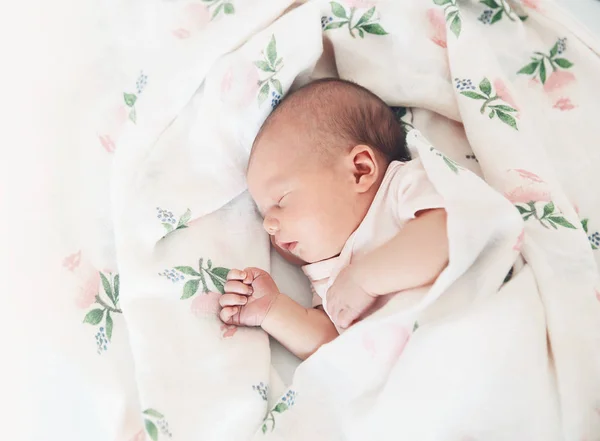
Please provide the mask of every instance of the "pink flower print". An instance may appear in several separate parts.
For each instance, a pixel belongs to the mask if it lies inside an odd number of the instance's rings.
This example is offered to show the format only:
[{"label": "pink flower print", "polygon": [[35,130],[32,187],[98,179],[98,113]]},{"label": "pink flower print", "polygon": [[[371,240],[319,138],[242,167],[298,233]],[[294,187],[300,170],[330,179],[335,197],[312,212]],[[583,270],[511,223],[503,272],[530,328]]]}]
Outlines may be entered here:
[{"label": "pink flower print", "polygon": [[518,111],[520,110],[510,93],[505,83],[500,79],[496,79],[493,84],[497,95],[504,101],[512,107]]},{"label": "pink flower print", "polygon": [[575,81],[576,81],[575,76],[571,73],[567,71],[563,70],[556,70],[549,76],[544,85],[545,92],[549,93],[562,88]]},{"label": "pink flower print", "polygon": [[185,39],[189,38],[191,34],[188,30],[181,28],[171,31],[171,33],[177,38],[181,39]]},{"label": "pink flower print", "polygon": [[518,203],[541,202],[547,202],[551,201],[550,194],[546,189],[540,188],[540,186],[529,185],[527,186],[520,186],[515,188],[509,192],[504,195],[509,200],[514,204]]},{"label": "pink flower print", "polygon": [[234,336],[237,331],[238,327],[234,325],[232,325],[222,324],[220,328],[221,331],[224,331],[222,335],[223,338],[229,338]]},{"label": "pink flower print", "polygon": [[70,255],[66,257],[65,258],[62,263],[63,267],[64,267],[70,271],[74,271],[74,269],[78,267],[81,261],[81,250],[76,253]]},{"label": "pink flower print", "polygon": [[516,242],[514,246],[513,245],[513,250],[519,252],[521,251],[522,246],[524,238],[525,230],[523,229],[518,237]]},{"label": "pink flower print", "polygon": [[372,357],[384,357],[388,364],[393,364],[402,353],[411,335],[405,327],[397,324],[390,324],[376,330],[366,331],[363,335],[362,342],[364,350]]},{"label": "pink flower print", "polygon": [[524,5],[529,8],[539,10],[540,0],[522,0],[523,5]]},{"label": "pink flower print", "polygon": [[[600,291],[596,290],[595,289],[596,298],[600,303]],[[600,415],[600,407],[598,411],[599,413]]]},{"label": "pink flower print", "polygon": [[522,169],[512,169],[515,171],[519,174],[519,176],[528,180],[538,183],[543,183],[544,181],[537,175],[529,171]]},{"label": "pink flower print", "polygon": [[101,280],[99,272],[94,270],[81,286],[77,297],[75,302],[77,307],[82,309],[86,309],[90,307],[95,301],[96,295],[98,295]]},{"label": "pink flower print", "polygon": [[116,147],[114,142],[110,136],[111,135],[99,135],[98,138],[101,144],[105,149],[106,151],[110,153],[114,152]]},{"label": "pink flower print", "polygon": [[143,429],[141,429],[128,440],[130,441],[145,441],[146,437],[145,432]]},{"label": "pink flower print", "polygon": [[241,59],[232,63],[223,76],[220,88],[222,101],[227,104],[232,106],[238,109],[246,107],[255,99],[259,84],[259,75],[256,67],[250,62]]},{"label": "pink flower print", "polygon": [[574,109],[576,106],[571,102],[570,98],[561,98],[554,104],[553,108],[558,109],[562,111],[566,111]]},{"label": "pink flower print", "polygon": [[442,10],[438,8],[431,8],[427,10],[427,17],[430,24],[431,31],[430,40],[434,43],[442,48],[447,48],[447,38],[446,23],[444,14]]},{"label": "pink flower print", "polygon": [[201,293],[197,294],[191,304],[190,308],[193,314],[198,317],[217,314],[219,311],[219,302],[220,294],[211,292],[205,294]]},{"label": "pink flower print", "polygon": [[208,10],[202,3],[191,3],[182,8],[176,20],[175,29],[171,33],[176,37],[182,39],[189,38],[192,33],[203,29],[210,20],[210,15]]},{"label": "pink flower print", "polygon": [[364,9],[368,9],[376,5],[376,1],[370,0],[345,0],[345,2],[344,2],[347,6],[351,8]]}]

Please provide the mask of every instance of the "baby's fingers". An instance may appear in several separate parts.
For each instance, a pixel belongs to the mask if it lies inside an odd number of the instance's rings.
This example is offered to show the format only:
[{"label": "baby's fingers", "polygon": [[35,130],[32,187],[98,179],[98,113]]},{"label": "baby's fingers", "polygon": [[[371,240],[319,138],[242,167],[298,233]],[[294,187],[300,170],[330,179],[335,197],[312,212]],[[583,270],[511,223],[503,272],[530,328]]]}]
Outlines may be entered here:
[{"label": "baby's fingers", "polygon": [[222,309],[219,314],[219,318],[225,323],[230,324],[237,324],[235,318],[239,311],[239,306],[227,306]]},{"label": "baby's fingers", "polygon": [[234,280],[230,280],[225,283],[224,288],[225,293],[232,293],[246,295],[250,295],[253,293],[253,289],[251,285],[248,285],[240,281]]},{"label": "baby's fingers", "polygon": [[220,306],[224,307],[231,306],[243,305],[247,304],[248,297],[242,295],[230,293],[227,293],[220,296],[219,301]]},{"label": "baby's fingers", "polygon": [[227,277],[226,277],[228,281],[231,280],[235,280],[242,281],[247,277],[247,273],[244,271],[236,269],[232,269],[228,272]]},{"label": "baby's fingers", "polygon": [[345,329],[349,327],[355,320],[357,320],[360,314],[356,311],[351,309],[346,308],[342,308],[339,312],[337,316],[337,323],[341,328]]}]

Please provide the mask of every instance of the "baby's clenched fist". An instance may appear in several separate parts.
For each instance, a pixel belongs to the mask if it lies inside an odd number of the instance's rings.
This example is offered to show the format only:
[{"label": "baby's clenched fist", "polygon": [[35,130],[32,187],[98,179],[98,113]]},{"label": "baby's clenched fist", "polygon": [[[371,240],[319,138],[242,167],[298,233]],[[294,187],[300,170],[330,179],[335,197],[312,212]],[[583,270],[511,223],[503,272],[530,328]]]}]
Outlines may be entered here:
[{"label": "baby's clenched fist", "polygon": [[231,269],[227,276],[227,281],[224,287],[225,293],[219,298],[219,303],[222,308],[219,314],[220,319],[225,323],[242,326],[260,326],[264,320],[275,300],[280,293],[278,288],[269,274],[258,268],[250,267],[243,270]]}]

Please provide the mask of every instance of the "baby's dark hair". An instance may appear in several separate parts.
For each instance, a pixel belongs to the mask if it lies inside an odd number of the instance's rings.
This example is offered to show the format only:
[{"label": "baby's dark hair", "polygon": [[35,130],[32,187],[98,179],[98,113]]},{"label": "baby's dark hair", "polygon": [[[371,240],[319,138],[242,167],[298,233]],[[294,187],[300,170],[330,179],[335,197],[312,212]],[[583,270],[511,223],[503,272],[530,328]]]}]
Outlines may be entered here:
[{"label": "baby's dark hair", "polygon": [[280,119],[290,119],[294,125],[311,137],[312,143],[325,153],[331,153],[333,149],[350,148],[360,144],[367,145],[380,153],[387,163],[396,160],[405,162],[411,159],[410,153],[407,147],[404,128],[388,105],[379,97],[367,89],[350,81],[333,78],[327,78],[313,81],[286,95],[264,122],[254,141],[254,147],[263,133]]}]

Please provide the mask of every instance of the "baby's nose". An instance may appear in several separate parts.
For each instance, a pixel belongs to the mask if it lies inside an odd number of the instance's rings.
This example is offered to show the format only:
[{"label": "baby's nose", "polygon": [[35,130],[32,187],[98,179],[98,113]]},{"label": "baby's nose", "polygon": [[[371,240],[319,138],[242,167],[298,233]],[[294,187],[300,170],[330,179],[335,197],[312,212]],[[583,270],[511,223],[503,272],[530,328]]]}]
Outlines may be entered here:
[{"label": "baby's nose", "polygon": [[266,217],[263,222],[263,226],[265,230],[266,230],[268,234],[272,235],[276,234],[279,230],[279,222],[278,220],[271,217]]}]

